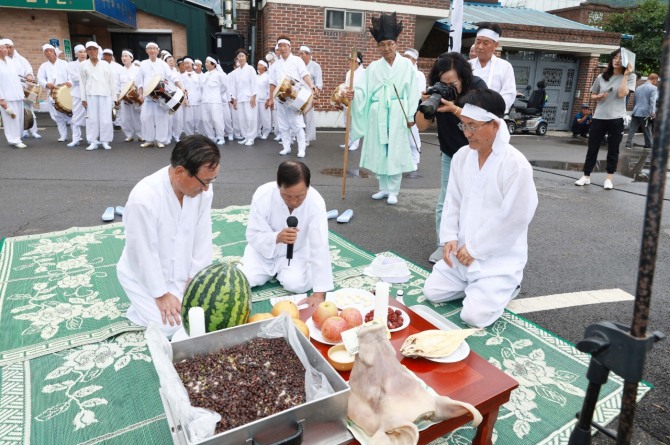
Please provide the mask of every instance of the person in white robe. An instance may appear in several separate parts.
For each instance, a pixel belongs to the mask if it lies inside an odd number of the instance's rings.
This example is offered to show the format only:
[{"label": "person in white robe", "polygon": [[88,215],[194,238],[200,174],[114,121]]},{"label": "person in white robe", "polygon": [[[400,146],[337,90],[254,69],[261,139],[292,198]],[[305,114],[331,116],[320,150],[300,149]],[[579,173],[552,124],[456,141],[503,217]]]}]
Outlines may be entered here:
[{"label": "person in white robe", "polygon": [[0,115],[2,118],[3,130],[8,143],[16,148],[27,148],[21,139],[23,131],[24,121],[23,99],[24,97],[23,89],[19,75],[21,67],[8,57],[7,40],[0,38]]},{"label": "person in white robe", "polygon": [[[299,55],[305,64],[307,70],[310,74],[312,84],[317,88],[312,99],[314,104],[323,89],[322,67],[312,58],[312,49],[305,45],[302,45],[299,49]],[[313,106],[310,106],[310,109],[304,114],[305,126],[305,132],[306,146],[309,146],[310,142],[316,140],[316,123],[315,110]]]},{"label": "person in white robe", "polygon": [[[125,142],[132,142],[136,138],[141,141],[142,140],[141,125],[141,109],[139,104],[135,102],[130,104],[118,97],[121,119],[121,127],[126,137]],[[134,55],[129,49],[123,49],[121,57],[123,67],[120,76],[120,80],[122,91],[131,81],[136,89],[137,87],[134,82],[139,68],[134,62]]]},{"label": "person in white robe", "polygon": [[99,58],[100,49],[96,42],[90,40],[86,45],[86,51],[89,58],[81,64],[80,75],[81,99],[82,106],[86,109],[86,134],[89,145],[85,150],[90,151],[98,149],[100,144],[107,150],[111,149],[110,143],[113,139],[113,130],[112,109],[117,96],[115,75],[110,64]]},{"label": "person in white robe", "polygon": [[184,72],[181,76],[184,87],[188,95],[188,105],[183,109],[184,132],[187,136],[192,135],[197,133],[204,134],[202,120],[202,79],[200,74],[196,73],[193,69],[193,59],[187,57],[183,59]]},{"label": "person in white robe", "polygon": [[208,56],[205,61],[207,72],[201,74],[202,78],[202,102],[203,134],[217,142],[217,145],[225,145],[225,140],[224,107],[228,107],[226,94],[228,87],[227,78],[222,70],[218,70],[218,62],[214,57]]},{"label": "person in white robe", "polygon": [[195,58],[193,68],[196,73],[199,74],[203,74],[203,64],[201,60]]},{"label": "person in white robe", "polygon": [[[410,48],[405,51],[403,55],[406,58],[411,61],[414,67],[417,80],[417,87],[420,95],[425,92],[427,83],[425,74],[420,69],[419,71],[417,61],[418,63],[419,54],[416,49]],[[414,170],[417,170],[420,162],[421,148],[421,141],[418,127],[415,125],[411,127],[411,134],[409,139],[410,147],[412,151],[412,158],[415,166]],[[412,108],[411,113],[414,114],[418,105]]]},{"label": "person in white robe", "polygon": [[74,49],[76,59],[68,63],[70,78],[72,82],[71,94],[72,98],[72,116],[70,124],[72,131],[72,141],[66,146],[73,148],[79,145],[82,140],[81,128],[86,126],[86,111],[82,104],[81,96],[80,77],[80,71],[82,63],[86,61],[87,55],[85,45],[76,45]]},{"label": "person in white robe", "polygon": [[509,111],[516,98],[516,86],[514,73],[512,65],[506,60],[496,57],[494,54],[499,45],[499,40],[502,34],[500,26],[494,23],[486,22],[480,24],[478,29],[474,46],[475,50],[476,58],[470,60],[474,75],[483,79],[488,87],[501,94],[506,104],[506,113]]},{"label": "person in white robe", "polygon": [[158,148],[164,148],[166,144],[170,142],[171,138],[168,128],[169,111],[164,105],[159,104],[158,100],[148,97],[151,91],[145,91],[146,87],[154,76],[160,75],[162,79],[168,79],[183,90],[181,83],[177,78],[176,75],[163,60],[157,58],[159,49],[157,44],[153,42],[149,42],[145,48],[149,58],[142,61],[135,80],[138,91],[138,96],[139,100],[142,104],[141,110],[142,132],[142,136],[146,141],[140,145],[144,148],[153,146],[154,142]]},{"label": "person in white robe", "polygon": [[[5,39],[8,52],[8,58],[15,62],[15,66],[22,77],[24,82],[26,81],[32,83],[36,82],[32,66],[28,60],[16,51],[13,41],[10,39]],[[31,136],[36,139],[40,139],[41,135],[38,133],[37,118],[34,112],[34,107],[32,103],[24,101],[24,109],[27,109],[32,114],[33,120],[33,124],[31,128],[23,131],[23,138],[27,138]]]},{"label": "person in white robe", "polygon": [[[168,121],[169,134],[173,140],[177,143],[180,139],[185,127],[185,111],[189,104],[187,95],[180,106],[175,110],[169,114]],[[178,80],[184,85],[181,69],[183,69],[183,58],[175,60],[173,56],[169,55],[164,59],[173,73],[175,81]],[[187,92],[186,87],[184,86],[185,95]]]},{"label": "person in white robe", "polygon": [[468,145],[463,147],[453,156],[440,230],[440,241],[444,243],[442,259],[436,263],[423,288],[426,298],[435,304],[464,297],[461,319],[472,326],[485,327],[495,322],[502,314],[506,306],[518,293],[527,259],[527,233],[538,203],[532,168],[525,156],[509,143],[510,136],[503,118],[506,104],[500,94],[490,89],[473,90],[464,97],[459,126],[468,140]]},{"label": "person in white robe", "polygon": [[65,84],[70,88],[72,85],[69,74],[68,65],[64,60],[58,58],[56,54],[56,48],[49,44],[44,44],[41,49],[47,60],[39,67],[37,77],[39,85],[47,90],[48,106],[50,116],[57,125],[59,135],[58,142],[67,142],[68,134],[67,126],[70,121],[70,117],[56,110],[54,106],[54,100],[51,95],[51,90],[58,86]]},{"label": "person in white robe", "polygon": [[[277,180],[260,186],[253,195],[247,226],[246,236],[248,243],[245,249],[240,269],[244,272],[252,287],[263,285],[276,275],[277,279],[286,290],[299,294],[312,289],[313,293],[306,301],[312,306],[324,300],[325,293],[333,288],[333,279],[328,240],[328,227],[325,202],[319,192],[310,186],[311,172],[304,163],[297,161],[284,161],[278,167]],[[290,215],[298,219],[297,227],[293,228],[287,227],[287,220]],[[290,263],[287,259],[287,248],[288,244],[293,244],[293,254]]]},{"label": "person in white robe", "polygon": [[[281,143],[281,137],[278,130],[277,119],[276,104],[270,108],[272,117],[272,131],[275,135],[274,140]],[[274,64],[277,58],[274,51],[270,51],[265,55],[265,59],[268,64],[268,80],[273,77]]]},{"label": "person in white robe", "polygon": [[[123,72],[123,66],[115,61],[115,57],[112,50],[107,48],[102,50],[102,54],[101,58],[105,61],[110,64],[114,78],[116,88],[114,92],[113,97],[115,102],[117,98],[122,86],[121,79],[121,75]],[[114,126],[120,127],[122,119],[122,112],[120,108],[116,114],[116,118],[113,123]]]},{"label": "person in white robe", "polygon": [[[303,81],[314,95],[317,91],[306,68],[305,63],[298,57],[291,53],[291,40],[285,36],[280,36],[277,41],[278,48],[280,55],[273,65],[272,75],[269,81],[270,85],[269,98],[266,103],[270,107],[275,105],[274,94],[275,88],[280,86],[282,79],[287,77],[297,82]],[[298,157],[303,158],[306,154],[305,125],[303,117],[298,110],[290,106],[289,101],[283,102],[277,99],[277,124],[279,128],[283,148],[279,155],[287,155],[291,153],[291,132],[295,133],[298,146]]]},{"label": "person in white robe", "polygon": [[243,139],[237,143],[247,146],[253,146],[257,133],[257,112],[256,108],[257,102],[256,80],[257,74],[255,69],[247,63],[247,56],[245,51],[241,49],[237,52],[236,59],[240,66],[235,71],[235,75],[230,85],[231,101],[233,105],[233,109],[236,110],[241,135]]},{"label": "person in white robe", "polygon": [[269,98],[269,79],[267,71],[268,69],[268,64],[265,60],[260,60],[257,65],[258,74],[256,80],[257,104],[257,108],[258,112],[257,117],[257,135],[263,140],[267,139],[272,129],[272,109],[266,106],[267,99]]},{"label": "person in white robe", "polygon": [[212,262],[212,238],[211,207],[213,196],[211,184],[219,174],[220,153],[218,147],[204,135],[184,137],[173,149],[170,165],[141,180],[132,190],[124,209],[125,246],[117,266],[117,275],[120,283],[132,303],[126,314],[130,320],[145,327],[152,322],[157,323],[168,338],[179,329],[182,298],[188,284],[193,277]]},{"label": "person in white robe", "polygon": [[[365,69],[363,65],[363,56],[360,50],[357,54],[356,59],[357,67],[354,72],[353,82],[354,88],[361,85],[361,83],[364,77]],[[347,146],[350,151],[354,151],[358,149],[360,144],[360,138],[352,139],[351,132],[349,138]],[[342,125],[346,127],[346,106],[337,107],[342,110],[341,120],[342,118]],[[350,82],[351,70],[348,70],[345,76],[345,82],[343,85],[348,88]],[[341,143],[340,148],[344,149],[345,145]]]},{"label": "person in white robe", "polygon": [[238,110],[236,108],[233,103],[232,91],[234,86],[236,82],[235,79],[239,72],[239,63],[236,57],[235,62],[235,66],[233,70],[229,73],[228,77],[229,89],[228,93],[229,99],[229,109],[231,117],[232,132],[234,139],[239,141],[244,139],[241,133]]}]

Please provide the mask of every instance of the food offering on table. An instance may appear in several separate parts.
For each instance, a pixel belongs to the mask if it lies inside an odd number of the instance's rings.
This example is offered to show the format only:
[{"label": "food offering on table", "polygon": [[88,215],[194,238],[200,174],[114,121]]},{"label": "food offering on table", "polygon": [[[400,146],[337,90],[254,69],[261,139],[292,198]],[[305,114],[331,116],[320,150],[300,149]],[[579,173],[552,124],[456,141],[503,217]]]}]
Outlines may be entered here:
[{"label": "food offering on table", "polygon": [[[387,312],[387,327],[390,332],[396,332],[405,328],[409,326],[410,319],[408,314],[404,311],[400,309],[392,307],[388,307]],[[371,310],[365,314],[364,320],[366,323],[371,322],[374,318],[374,310]]]},{"label": "food offering on table", "polygon": [[481,329],[456,329],[451,331],[435,330],[426,330],[409,336],[404,342],[400,349],[401,354],[406,357],[422,357],[432,359],[446,358],[458,349],[467,337]]},{"label": "food offering on table", "polygon": [[192,406],[209,409],[222,415],[216,427],[216,434],[235,428],[304,403],[306,399],[305,388],[305,369],[292,348],[284,338],[255,338],[246,343],[230,347],[206,355],[196,356],[174,365],[187,391]]},{"label": "food offering on table", "polygon": [[291,318],[294,325],[309,339],[310,337],[310,330],[305,323],[299,319],[299,309],[294,302],[286,300],[276,303],[273,307],[271,313],[259,313],[249,316],[247,323],[251,323],[273,318],[278,316],[283,312],[287,312]]},{"label": "food offering on table", "polygon": [[363,321],[362,315],[358,309],[354,308],[345,308],[340,312],[333,302],[326,300],[318,305],[312,316],[308,319],[306,324],[312,334],[312,338],[322,343],[330,344],[334,344],[342,342],[342,332],[362,325]]},{"label": "food offering on table", "polygon": [[205,324],[205,332],[210,332],[235,326],[246,323],[251,309],[251,288],[245,275],[237,266],[235,262],[224,262],[219,264],[213,264],[198,272],[189,284],[183,296],[181,312],[181,317],[186,333],[190,334],[190,327],[188,315],[189,308],[200,307],[204,310]]},{"label": "food offering on table", "polygon": [[362,289],[350,288],[343,288],[334,292],[328,293],[327,296],[326,301],[332,301],[339,309],[343,309],[349,307],[357,308],[363,312],[366,309],[371,308],[374,304],[374,295],[370,292]]},{"label": "food offering on table", "polygon": [[329,348],[327,355],[328,362],[333,366],[333,368],[339,371],[350,371],[354,364],[355,359],[355,355],[350,354],[346,349],[345,344],[338,344]]},{"label": "food offering on table", "polygon": [[349,384],[351,390],[348,406],[348,417],[370,438],[369,443],[387,443],[418,444],[419,432],[416,423],[423,421],[439,421],[471,413],[473,417],[473,426],[477,426],[483,418],[478,410],[469,403],[453,400],[448,397],[431,394],[398,360],[394,349],[387,337],[386,330],[382,324],[373,324],[363,326],[358,330],[359,352],[350,375]]}]

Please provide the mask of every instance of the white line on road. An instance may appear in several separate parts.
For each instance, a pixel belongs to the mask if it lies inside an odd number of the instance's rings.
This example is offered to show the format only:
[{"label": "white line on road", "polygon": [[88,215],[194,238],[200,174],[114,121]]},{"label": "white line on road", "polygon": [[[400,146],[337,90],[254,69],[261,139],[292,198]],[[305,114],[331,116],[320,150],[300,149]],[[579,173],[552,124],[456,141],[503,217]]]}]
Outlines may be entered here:
[{"label": "white line on road", "polygon": [[520,314],[578,306],[604,303],[624,301],[634,301],[634,296],[620,289],[606,289],[602,290],[586,291],[579,292],[560,294],[538,297],[515,299],[508,304],[507,309],[515,313]]}]

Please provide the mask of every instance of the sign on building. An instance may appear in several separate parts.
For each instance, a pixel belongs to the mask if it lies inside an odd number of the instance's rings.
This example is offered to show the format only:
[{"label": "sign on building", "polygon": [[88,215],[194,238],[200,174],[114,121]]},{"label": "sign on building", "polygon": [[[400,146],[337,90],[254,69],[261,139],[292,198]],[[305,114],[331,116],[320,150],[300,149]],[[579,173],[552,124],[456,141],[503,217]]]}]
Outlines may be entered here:
[{"label": "sign on building", "polygon": [[64,39],[63,42],[63,51],[65,55],[65,59],[69,62],[73,60],[72,54],[71,43],[69,39]]}]

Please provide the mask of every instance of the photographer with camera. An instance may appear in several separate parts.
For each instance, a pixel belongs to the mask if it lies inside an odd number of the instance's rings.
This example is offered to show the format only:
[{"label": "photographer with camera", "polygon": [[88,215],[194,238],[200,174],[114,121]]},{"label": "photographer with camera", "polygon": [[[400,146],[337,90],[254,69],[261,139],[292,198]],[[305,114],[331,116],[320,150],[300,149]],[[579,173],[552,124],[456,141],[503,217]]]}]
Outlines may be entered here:
[{"label": "photographer with camera", "polygon": [[422,97],[422,101],[415,116],[416,125],[421,132],[429,128],[433,121],[437,121],[437,131],[441,152],[441,191],[437,203],[435,215],[436,219],[437,248],[429,257],[430,262],[435,263],[443,257],[443,250],[440,244],[439,233],[452,156],[462,147],[468,145],[468,141],[458,126],[460,122],[461,105],[460,98],[472,90],[486,88],[485,82],[478,77],[473,76],[472,69],[467,59],[459,53],[451,52],[440,55],[434,64],[429,75],[430,86]]}]

